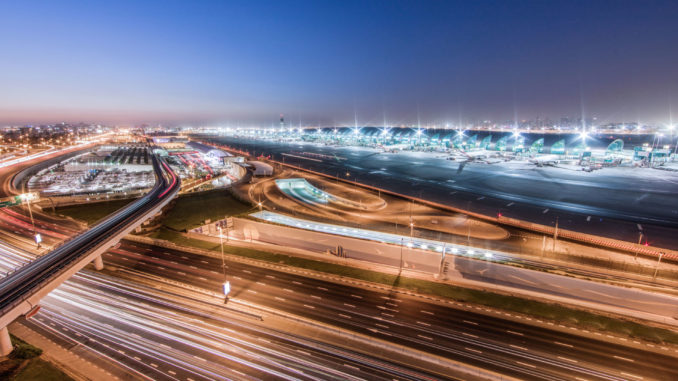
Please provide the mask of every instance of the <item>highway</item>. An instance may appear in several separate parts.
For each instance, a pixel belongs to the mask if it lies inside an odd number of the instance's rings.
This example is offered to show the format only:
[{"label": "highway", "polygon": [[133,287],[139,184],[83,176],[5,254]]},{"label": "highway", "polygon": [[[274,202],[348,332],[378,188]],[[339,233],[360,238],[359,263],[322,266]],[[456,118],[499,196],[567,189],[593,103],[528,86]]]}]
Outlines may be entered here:
[{"label": "highway", "polygon": [[64,159],[86,151],[95,144],[86,144],[67,149],[58,150],[40,153],[39,155],[33,155],[23,158],[6,162],[0,163],[0,197],[7,197],[15,194],[17,190],[13,189],[12,183],[17,174],[27,169],[52,160],[57,158]]},{"label": "highway", "polygon": [[[21,323],[80,355],[119,378],[166,380],[267,379],[272,377],[282,379],[329,379],[346,380],[369,379],[441,380],[441,376],[344,349],[274,327],[268,327],[254,315],[239,313],[217,301],[198,298],[194,295],[158,289],[156,285],[144,285],[126,281],[102,273],[84,270],[74,276],[42,300],[42,310],[33,318]],[[30,261],[32,257],[10,248],[0,247],[1,269],[5,270],[14,265]],[[13,263],[7,267],[6,261]]]},{"label": "highway", "polygon": [[[627,379],[678,379],[678,370],[669,365],[676,361],[668,352],[656,353],[647,349],[607,342],[595,339],[597,332],[586,332],[581,336],[490,316],[456,307],[452,304],[443,305],[400,294],[387,293],[305,277],[280,271],[228,261],[227,279],[231,281],[234,300],[258,304],[421,350],[451,358],[522,379],[538,379],[559,380],[579,378],[616,380]],[[141,274],[153,274],[215,291],[219,290],[224,278],[220,271],[221,259],[200,256],[189,253],[123,241],[122,245],[106,256],[108,262]]]},{"label": "highway", "polygon": [[[35,318],[22,323],[86,357],[119,378],[196,380],[233,378],[242,379],[267,379],[272,377],[283,379],[441,379],[440,375],[406,366],[270,328],[238,316],[219,302],[219,306],[184,295],[169,293],[85,270],[78,273],[40,301],[42,308]],[[2,284],[42,259],[21,251],[11,245],[1,244],[0,249],[0,272],[19,271],[4,279]],[[12,209],[0,210],[0,223],[18,239],[18,246],[31,248],[30,242],[20,241],[33,234],[29,218]],[[78,227],[41,214],[36,219],[36,229],[54,243],[77,233]],[[179,185],[175,177],[167,169],[149,195],[132,204],[153,203],[153,198],[163,199]],[[131,215],[124,210],[113,215],[108,221],[118,221],[113,227],[125,222]],[[61,249],[90,232],[108,232],[100,228],[105,222],[64,244]],[[155,170],[161,169],[157,160]]]},{"label": "highway", "polygon": [[45,310],[32,320],[34,326],[104,354],[137,374],[153,379],[185,379],[202,380],[232,378],[243,379],[352,379],[441,379],[437,376],[335,347],[291,333],[269,328],[253,317],[239,316],[225,306],[219,306],[179,294],[164,291],[85,271],[53,292],[45,301]]},{"label": "highway", "polygon": [[176,176],[160,158],[153,156],[153,164],[157,178],[155,186],[149,193],[90,229],[78,235],[54,250],[11,273],[0,282],[0,313],[5,314],[31,295],[39,290],[46,283],[70,267],[86,254],[108,240],[110,236],[126,228],[167,198],[172,198],[179,188],[180,182]]},{"label": "highway", "polygon": [[[591,173],[554,168],[544,168],[476,163],[462,163],[435,158],[430,154],[404,152],[396,154],[383,153],[375,149],[352,147],[337,147],[299,142],[292,143],[220,136],[210,138],[216,142],[257,155],[272,155],[272,159],[353,181],[424,199],[494,217],[501,212],[504,216],[554,226],[557,218],[560,228],[634,242],[638,240],[640,226],[650,245],[670,248],[678,246],[678,236],[673,228],[678,222],[678,202],[674,190],[677,179],[671,172],[644,168],[627,168]],[[301,154],[306,152],[317,155],[307,158]],[[297,153],[284,157],[282,153]]]}]

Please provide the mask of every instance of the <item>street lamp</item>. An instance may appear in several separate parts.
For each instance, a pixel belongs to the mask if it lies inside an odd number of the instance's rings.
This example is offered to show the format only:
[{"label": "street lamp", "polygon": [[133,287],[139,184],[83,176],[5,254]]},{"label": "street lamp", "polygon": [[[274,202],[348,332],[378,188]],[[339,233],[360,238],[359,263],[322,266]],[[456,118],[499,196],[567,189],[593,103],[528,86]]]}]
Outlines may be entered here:
[{"label": "street lamp", "polygon": [[400,254],[399,271],[400,274],[402,272],[403,258],[403,244],[404,239],[402,238],[401,237]]},{"label": "street lamp", "polygon": [[20,195],[21,200],[26,202],[28,207],[30,217],[34,235],[36,234],[36,230],[32,213],[32,210],[30,205],[30,201],[36,198],[36,197],[35,193],[25,193]]},{"label": "street lamp", "polygon": [[226,273],[225,268],[226,268],[224,255],[223,240],[223,231],[221,226],[218,226],[220,242],[221,250],[222,267],[222,271],[224,275],[224,279],[226,277]]},{"label": "street lamp", "polygon": [[658,269],[662,258],[664,254],[662,251],[659,255],[658,261],[656,266],[655,271],[653,275],[653,280],[655,280],[657,275]]}]

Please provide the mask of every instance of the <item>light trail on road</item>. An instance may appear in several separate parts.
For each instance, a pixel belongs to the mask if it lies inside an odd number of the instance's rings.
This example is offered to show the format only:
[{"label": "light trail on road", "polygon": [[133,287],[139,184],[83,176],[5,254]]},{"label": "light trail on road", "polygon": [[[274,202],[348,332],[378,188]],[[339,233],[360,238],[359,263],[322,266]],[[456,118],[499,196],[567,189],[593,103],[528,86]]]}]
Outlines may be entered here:
[{"label": "light trail on road", "polygon": [[[587,379],[621,380],[627,378],[621,373],[636,374],[647,379],[678,377],[678,372],[667,365],[673,361],[670,353],[660,354],[594,339],[594,332],[580,336],[460,309],[453,304],[441,305],[397,293],[370,291],[347,284],[338,284],[279,271],[271,268],[262,268],[229,261],[227,270],[233,289],[234,299],[276,309],[431,353],[439,354],[524,379],[571,379],[575,376]],[[218,290],[224,277],[217,271],[221,266],[220,259],[157,247],[125,242],[122,247],[106,258],[119,266],[135,270],[137,275],[152,274],[210,290]],[[618,356],[632,361],[620,361]]]},{"label": "light trail on road", "polygon": [[[272,377],[282,379],[325,379],[348,380],[371,379],[435,379],[439,377],[309,339],[266,327],[260,322],[240,317],[221,306],[182,295],[170,293],[85,270],[79,273],[43,299],[41,311],[25,325],[74,345],[85,346],[107,358],[109,363],[101,365],[110,368],[110,361],[117,365],[118,376],[130,372],[140,378],[157,379],[182,379],[205,380],[231,378],[242,379],[264,379]],[[2,271],[29,261],[32,257],[8,247],[0,247]]]}]

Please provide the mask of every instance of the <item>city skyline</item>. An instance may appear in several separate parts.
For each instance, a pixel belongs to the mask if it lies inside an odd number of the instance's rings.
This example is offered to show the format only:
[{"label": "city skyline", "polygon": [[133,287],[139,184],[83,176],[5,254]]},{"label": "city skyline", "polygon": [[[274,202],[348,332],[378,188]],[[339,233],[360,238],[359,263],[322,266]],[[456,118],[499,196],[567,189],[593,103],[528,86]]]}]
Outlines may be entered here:
[{"label": "city skyline", "polygon": [[244,5],[208,1],[197,5],[161,2],[101,4],[72,2],[49,4],[4,3],[0,8],[11,17],[0,27],[6,59],[0,65],[0,124],[71,122],[194,124],[231,123],[268,125],[282,112],[292,124],[347,125],[358,119],[360,125],[434,123],[441,120],[453,123],[487,120],[558,119],[563,115],[597,117],[601,123],[627,121],[667,124],[678,105],[678,54],[671,46],[678,33],[671,19],[678,6],[671,2],[550,2],[486,2],[477,3],[451,2],[416,3],[412,2],[284,3],[266,2]]}]

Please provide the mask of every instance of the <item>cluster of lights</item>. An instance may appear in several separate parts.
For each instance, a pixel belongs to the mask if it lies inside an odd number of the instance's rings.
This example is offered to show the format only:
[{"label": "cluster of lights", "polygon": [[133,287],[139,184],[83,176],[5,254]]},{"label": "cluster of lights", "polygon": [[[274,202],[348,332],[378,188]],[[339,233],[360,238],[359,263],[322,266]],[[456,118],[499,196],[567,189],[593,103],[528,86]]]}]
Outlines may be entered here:
[{"label": "cluster of lights", "polygon": [[487,259],[488,260],[494,258],[494,253],[487,251],[478,251],[474,249],[463,247],[446,247],[439,244],[421,243],[416,243],[410,238],[406,243],[405,238],[386,233],[376,233],[382,238],[374,237],[375,232],[362,229],[348,228],[327,225],[316,223],[309,224],[295,221],[295,219],[269,212],[260,212],[253,215],[254,217],[263,219],[267,221],[309,230],[328,233],[373,240],[389,243],[399,243],[411,249],[416,248],[424,250],[449,253]]}]

